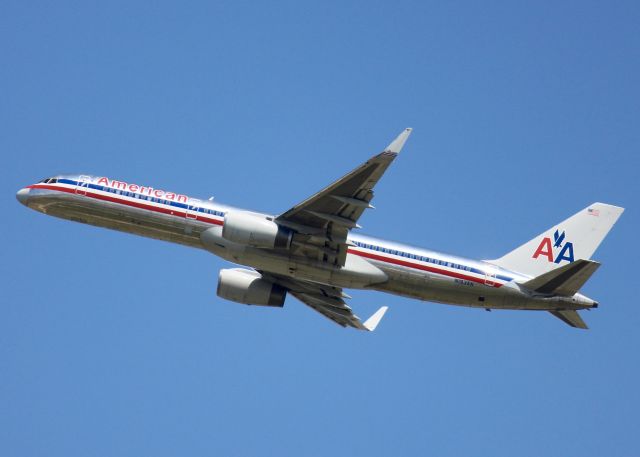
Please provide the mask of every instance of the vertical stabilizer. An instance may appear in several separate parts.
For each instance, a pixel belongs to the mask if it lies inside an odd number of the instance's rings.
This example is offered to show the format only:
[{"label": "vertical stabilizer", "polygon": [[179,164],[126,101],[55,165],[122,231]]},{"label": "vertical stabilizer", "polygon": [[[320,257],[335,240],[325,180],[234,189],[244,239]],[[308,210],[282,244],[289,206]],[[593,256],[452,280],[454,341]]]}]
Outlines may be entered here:
[{"label": "vertical stabilizer", "polygon": [[507,269],[536,277],[579,259],[589,260],[592,255],[623,212],[624,208],[602,203],[594,203],[562,222],[556,225],[514,250],[499,259],[488,261],[494,264]]}]

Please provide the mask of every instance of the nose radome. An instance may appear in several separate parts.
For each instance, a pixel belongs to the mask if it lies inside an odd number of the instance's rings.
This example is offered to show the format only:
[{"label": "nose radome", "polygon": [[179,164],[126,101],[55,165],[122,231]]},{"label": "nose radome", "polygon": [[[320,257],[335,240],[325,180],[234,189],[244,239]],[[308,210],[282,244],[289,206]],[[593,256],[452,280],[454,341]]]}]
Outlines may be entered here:
[{"label": "nose radome", "polygon": [[27,204],[28,197],[29,193],[29,189],[23,188],[18,191],[16,195],[17,200],[21,203],[25,205]]}]

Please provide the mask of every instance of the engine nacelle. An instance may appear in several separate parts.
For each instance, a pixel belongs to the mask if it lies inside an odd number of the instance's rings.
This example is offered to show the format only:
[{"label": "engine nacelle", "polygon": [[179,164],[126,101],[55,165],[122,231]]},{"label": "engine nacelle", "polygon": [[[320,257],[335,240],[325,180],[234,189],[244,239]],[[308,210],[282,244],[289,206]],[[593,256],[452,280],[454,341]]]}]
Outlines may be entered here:
[{"label": "engine nacelle", "polygon": [[252,305],[283,307],[287,291],[286,289],[263,278],[259,273],[252,270],[238,268],[236,269],[224,269],[220,271],[218,280],[217,295],[222,298],[239,303]]},{"label": "engine nacelle", "polygon": [[222,237],[229,241],[254,247],[261,248],[280,248],[287,249],[290,247],[293,233],[291,230],[280,226],[272,220],[268,219],[265,215],[248,212],[235,212],[231,211],[226,213],[222,233]]}]

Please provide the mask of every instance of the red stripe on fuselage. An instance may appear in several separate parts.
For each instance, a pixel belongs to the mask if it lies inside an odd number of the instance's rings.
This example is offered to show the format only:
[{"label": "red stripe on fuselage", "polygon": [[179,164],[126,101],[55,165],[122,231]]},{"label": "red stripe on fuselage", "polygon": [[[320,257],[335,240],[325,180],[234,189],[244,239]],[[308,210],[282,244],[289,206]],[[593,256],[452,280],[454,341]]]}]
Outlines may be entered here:
[{"label": "red stripe on fuselage", "polygon": [[185,219],[204,222],[217,225],[221,225],[224,223],[220,220],[211,218],[200,215],[196,212],[190,213],[188,218],[186,212],[173,208],[166,208],[157,206],[110,196],[98,194],[91,191],[86,191],[76,192],[76,189],[65,187],[61,187],[44,184],[37,184],[35,185],[27,186],[27,188],[52,190],[64,192],[81,196],[85,196],[99,200],[120,204],[136,208],[152,211],[163,214],[171,215]]},{"label": "red stripe on fuselage", "polygon": [[455,278],[474,282],[492,287],[498,288],[502,286],[495,278],[491,280],[491,283],[488,283],[483,279],[451,271],[440,269],[430,266],[420,264],[399,259],[387,257],[377,254],[367,252],[359,251],[352,249],[348,249],[348,253],[371,259],[403,266],[420,270],[439,274]]}]

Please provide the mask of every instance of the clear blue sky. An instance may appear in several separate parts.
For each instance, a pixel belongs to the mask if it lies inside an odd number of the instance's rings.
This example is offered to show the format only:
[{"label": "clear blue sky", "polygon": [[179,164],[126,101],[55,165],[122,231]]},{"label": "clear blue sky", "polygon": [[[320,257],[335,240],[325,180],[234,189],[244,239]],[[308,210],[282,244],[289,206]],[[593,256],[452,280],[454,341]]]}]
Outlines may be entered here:
[{"label": "clear blue sky", "polygon": [[[281,456],[485,455],[500,456],[638,456],[640,313],[637,292],[640,120],[640,10],[637,2],[109,2],[49,2],[5,1],[0,8],[0,133],[3,260],[0,264],[0,456],[276,455]],[[275,213],[288,209],[380,150],[407,125],[415,128],[411,139],[377,189],[376,209],[363,216],[364,233],[476,258],[495,258],[592,202],[605,201],[628,209],[595,256],[603,265],[583,290],[602,305],[584,316],[592,330],[580,332],[543,313],[492,312],[425,303],[356,290],[350,303],[362,317],[387,304],[391,310],[373,335],[339,328],[291,298],[282,310],[247,307],[220,300],[215,295],[217,272],[228,264],[205,252],[50,218],[22,207],[14,198],[18,188],[61,171],[98,174]]]}]

